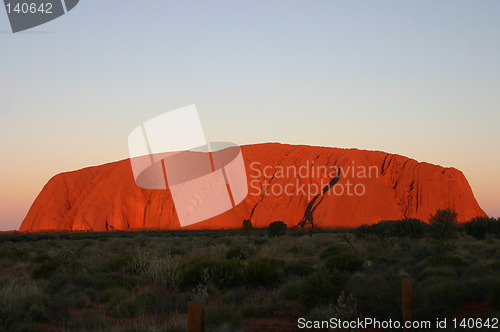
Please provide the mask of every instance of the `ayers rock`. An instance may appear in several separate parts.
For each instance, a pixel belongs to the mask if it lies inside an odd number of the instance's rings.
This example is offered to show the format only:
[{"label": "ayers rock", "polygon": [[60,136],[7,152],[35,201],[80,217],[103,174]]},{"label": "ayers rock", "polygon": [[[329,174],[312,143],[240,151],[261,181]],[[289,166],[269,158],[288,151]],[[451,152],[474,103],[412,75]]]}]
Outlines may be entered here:
[{"label": "ayers rock", "polygon": [[[437,209],[452,208],[458,213],[459,222],[465,222],[473,217],[486,215],[478,204],[464,175],[457,169],[443,167],[421,162],[398,155],[375,151],[321,147],[287,145],[275,143],[241,146],[248,178],[249,194],[236,208],[214,217],[186,227],[183,229],[221,229],[241,227],[243,219],[251,219],[254,227],[266,227],[272,221],[282,220],[290,227],[297,225],[303,217],[310,200],[331,180],[331,169],[340,169],[340,179],[319,201],[313,213],[315,226],[323,228],[353,227],[385,220],[394,220],[404,218],[416,218],[426,221]],[[143,228],[156,229],[180,229],[170,190],[141,189],[135,184],[129,159],[56,175],[46,184],[34,202],[21,226],[20,231],[63,230],[91,231],[122,230]],[[279,192],[287,188],[287,193]]]}]

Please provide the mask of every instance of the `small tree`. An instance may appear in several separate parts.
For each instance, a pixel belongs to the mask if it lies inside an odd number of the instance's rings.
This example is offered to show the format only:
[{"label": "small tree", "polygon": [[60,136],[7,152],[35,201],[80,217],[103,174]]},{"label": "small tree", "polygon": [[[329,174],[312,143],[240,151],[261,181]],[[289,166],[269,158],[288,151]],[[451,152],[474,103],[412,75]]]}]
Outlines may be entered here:
[{"label": "small tree", "polygon": [[251,229],[253,227],[252,223],[250,219],[245,219],[244,218],[243,223],[242,225],[244,229]]},{"label": "small tree", "polygon": [[492,234],[500,234],[500,223],[498,219],[487,217],[475,217],[468,222],[464,224],[464,228],[466,233],[478,239],[485,239],[487,235]]},{"label": "small tree", "polygon": [[449,238],[453,236],[456,230],[457,218],[457,214],[454,210],[447,208],[449,209],[437,210],[435,214],[431,215],[429,221],[432,227],[433,233],[437,238]]},{"label": "small tree", "polygon": [[252,223],[250,219],[244,219],[242,225],[243,231],[245,234],[249,234],[253,228],[253,227]]},{"label": "small tree", "polygon": [[271,236],[280,236],[285,234],[287,227],[287,225],[282,221],[277,221],[270,223],[268,227],[268,235]]}]

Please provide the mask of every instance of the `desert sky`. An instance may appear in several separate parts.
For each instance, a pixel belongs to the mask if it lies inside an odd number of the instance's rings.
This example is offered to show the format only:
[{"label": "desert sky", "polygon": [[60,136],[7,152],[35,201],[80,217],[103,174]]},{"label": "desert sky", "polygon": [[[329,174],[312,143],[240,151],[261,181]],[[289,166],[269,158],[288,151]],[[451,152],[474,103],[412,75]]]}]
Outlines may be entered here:
[{"label": "desert sky", "polygon": [[17,229],[43,186],[54,174],[127,158],[127,136],[137,125],[166,111],[191,104],[197,105],[207,138],[212,141],[229,141],[239,144],[276,142],[387,151],[442,166],[459,168],[465,174],[482,208],[491,216],[500,217],[500,177],[498,173],[500,162],[500,2],[496,1],[305,1],[116,1],[83,0],[71,12],[53,21],[25,32],[12,35],[5,10],[0,7],[0,230]]}]

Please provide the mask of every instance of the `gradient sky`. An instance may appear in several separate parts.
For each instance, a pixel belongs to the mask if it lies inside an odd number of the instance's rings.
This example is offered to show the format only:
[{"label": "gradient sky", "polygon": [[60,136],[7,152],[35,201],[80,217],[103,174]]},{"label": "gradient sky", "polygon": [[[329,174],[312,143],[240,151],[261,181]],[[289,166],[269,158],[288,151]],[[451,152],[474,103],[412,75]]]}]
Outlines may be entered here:
[{"label": "gradient sky", "polygon": [[500,217],[500,153],[500,1],[275,1],[121,1],[81,0],[77,7],[58,19],[25,32],[12,35],[5,11],[0,7],[0,152],[0,230],[17,229],[36,196],[48,180],[57,173],[127,158],[127,136],[137,125],[163,112],[194,103],[198,107],[208,140],[230,141],[241,144],[274,141],[288,143],[381,150],[444,166],[456,167],[465,173],[481,206],[490,215]]}]

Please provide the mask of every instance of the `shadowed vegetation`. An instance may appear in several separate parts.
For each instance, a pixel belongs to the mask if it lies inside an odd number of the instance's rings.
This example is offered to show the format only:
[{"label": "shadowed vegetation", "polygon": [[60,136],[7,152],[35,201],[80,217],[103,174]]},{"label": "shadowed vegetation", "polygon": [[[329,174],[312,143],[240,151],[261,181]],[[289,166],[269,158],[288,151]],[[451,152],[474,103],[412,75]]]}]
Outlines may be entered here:
[{"label": "shadowed vegetation", "polygon": [[205,304],[207,331],[244,331],[253,328],[263,319],[262,328],[272,320],[285,321],[296,327],[297,318],[364,317],[401,320],[401,277],[409,277],[417,284],[414,293],[414,319],[431,319],[453,315],[455,308],[465,303],[485,303],[491,309],[483,315],[498,315],[500,307],[500,243],[497,219],[477,218],[463,225],[456,225],[452,211],[438,212],[434,215],[435,224],[430,225],[414,219],[386,221],[352,230],[314,230],[313,236],[308,230],[287,229],[281,225],[265,229],[209,231],[166,231],[81,233],[0,234],[0,331],[186,331],[187,301],[196,301]]}]

